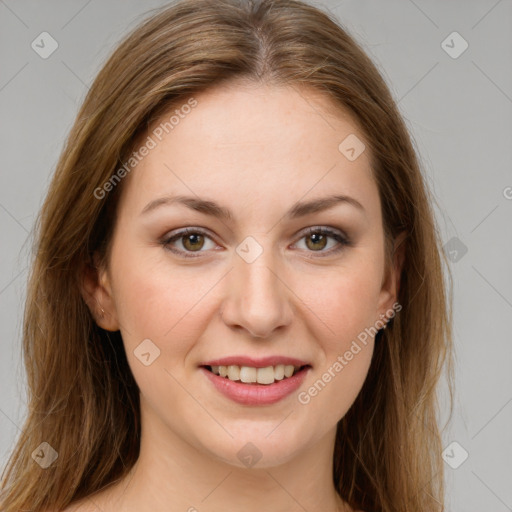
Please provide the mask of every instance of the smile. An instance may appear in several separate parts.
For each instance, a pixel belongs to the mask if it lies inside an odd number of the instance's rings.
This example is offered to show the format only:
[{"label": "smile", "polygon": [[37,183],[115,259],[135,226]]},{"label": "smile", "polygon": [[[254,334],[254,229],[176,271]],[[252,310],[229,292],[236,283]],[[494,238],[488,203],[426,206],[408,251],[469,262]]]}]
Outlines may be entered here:
[{"label": "smile", "polygon": [[274,382],[283,380],[291,377],[305,366],[298,366],[279,364],[275,366],[268,366],[263,368],[259,368],[247,366],[229,365],[207,366],[206,368],[216,375],[230,380],[236,382],[241,382],[247,384],[258,384],[267,385],[274,384]]},{"label": "smile", "polygon": [[[300,387],[311,367],[310,365],[296,367],[292,365],[283,365],[269,366],[260,368],[234,365],[213,365],[209,366],[202,366],[198,369],[205,375],[215,390],[225,397],[239,404],[247,406],[260,406],[273,404],[289,396]],[[226,375],[221,377],[221,371]],[[249,380],[249,382],[245,382],[240,379]]]}]

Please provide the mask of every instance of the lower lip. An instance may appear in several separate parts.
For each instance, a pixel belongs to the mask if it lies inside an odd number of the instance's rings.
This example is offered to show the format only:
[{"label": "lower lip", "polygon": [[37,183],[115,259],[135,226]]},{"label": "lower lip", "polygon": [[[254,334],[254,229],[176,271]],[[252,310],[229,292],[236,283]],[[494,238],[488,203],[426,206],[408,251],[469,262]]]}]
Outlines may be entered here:
[{"label": "lower lip", "polygon": [[299,388],[311,367],[308,366],[302,369],[292,376],[268,385],[256,384],[248,384],[232,381],[226,377],[222,377],[217,375],[203,367],[200,368],[210,381],[223,395],[240,404],[253,406],[256,405],[269,405],[277,402],[288,396]]}]

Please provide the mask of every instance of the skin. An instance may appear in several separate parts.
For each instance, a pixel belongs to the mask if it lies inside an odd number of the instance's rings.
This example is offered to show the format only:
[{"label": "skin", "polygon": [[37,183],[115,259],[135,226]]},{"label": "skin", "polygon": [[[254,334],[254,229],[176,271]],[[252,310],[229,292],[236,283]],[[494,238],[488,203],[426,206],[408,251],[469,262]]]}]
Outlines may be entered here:
[{"label": "skin", "polygon": [[[364,142],[364,136],[347,113],[335,111],[329,99],[311,90],[234,82],[197,95],[198,105],[126,176],[108,265],[84,279],[84,295],[101,328],[113,331],[120,329],[131,369],[140,389],[142,426],[141,455],[129,476],[67,510],[177,511],[224,512],[228,510],[291,512],[309,510],[352,511],[336,494],[332,481],[332,460],[337,422],[345,415],[365,381],[373,352],[374,338],[305,406],[298,401],[297,393],[309,389],[365,329],[376,324],[397,300],[402,253],[398,252],[392,267],[385,269],[384,237],[378,188],[372,177],[368,148],[355,161],[349,161],[337,147],[351,133]],[[254,356],[283,355],[301,358],[313,366],[299,391],[270,406],[242,406],[221,395],[197,367],[209,359],[241,354]],[[165,195],[192,195],[211,200],[232,210],[233,220],[221,220],[179,205],[165,205],[141,215],[146,204]],[[324,197],[335,193],[353,197],[363,205],[364,212],[345,202],[291,221],[283,217],[293,203]],[[159,241],[185,227],[206,229],[208,236],[187,246],[184,237],[174,239],[173,248],[200,257],[186,258],[172,252]],[[329,226],[347,235],[353,244],[332,252],[340,243],[330,237],[322,244],[303,231],[309,227]],[[147,367],[133,354],[137,346],[148,337],[160,350],[160,356]],[[247,263],[235,250],[248,235],[254,238],[264,251],[253,263]],[[247,468],[238,458],[236,453],[250,441],[262,455],[256,466]]]}]

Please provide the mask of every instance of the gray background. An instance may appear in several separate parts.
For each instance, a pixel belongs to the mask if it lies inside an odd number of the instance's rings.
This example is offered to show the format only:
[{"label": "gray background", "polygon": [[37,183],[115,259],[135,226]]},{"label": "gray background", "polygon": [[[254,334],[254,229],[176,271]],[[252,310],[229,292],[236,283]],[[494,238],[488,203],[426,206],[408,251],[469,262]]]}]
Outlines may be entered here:
[{"label": "gray background", "polygon": [[[454,281],[454,327],[456,351],[456,393],[454,417],[444,435],[449,511],[512,511],[512,342],[509,325],[512,318],[512,89],[512,4],[510,0],[437,1],[415,0],[334,0],[314,3],[331,11],[368,51],[384,75],[411,130],[431,186],[439,204],[436,213],[445,243],[451,252]],[[143,2],[112,0],[24,1],[0,0],[0,237],[0,324],[2,356],[0,360],[0,464],[2,468],[19,432],[25,410],[24,370],[21,363],[20,332],[32,228],[64,141],[90,83],[119,38],[144,18],[150,9],[164,4],[156,0]],[[48,59],[42,59],[30,46],[43,30],[50,33],[60,46]],[[444,50],[441,43],[455,30],[469,43],[467,50],[455,59]],[[443,46],[453,54],[462,50],[462,40],[450,37]],[[464,449],[469,455],[463,464]]]}]

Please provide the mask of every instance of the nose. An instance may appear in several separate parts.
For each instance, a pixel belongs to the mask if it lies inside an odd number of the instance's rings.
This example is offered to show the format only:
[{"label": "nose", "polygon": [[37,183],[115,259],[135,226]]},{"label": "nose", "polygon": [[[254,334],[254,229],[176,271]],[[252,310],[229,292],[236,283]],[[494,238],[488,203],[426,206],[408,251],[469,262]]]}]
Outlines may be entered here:
[{"label": "nose", "polygon": [[265,338],[270,336],[278,329],[283,329],[290,324],[293,314],[293,309],[290,300],[292,293],[276,269],[276,265],[268,251],[264,251],[254,262],[248,263],[234,254],[234,269],[229,273],[225,296],[221,311],[221,317],[226,325],[233,329],[245,330],[254,338]]}]

